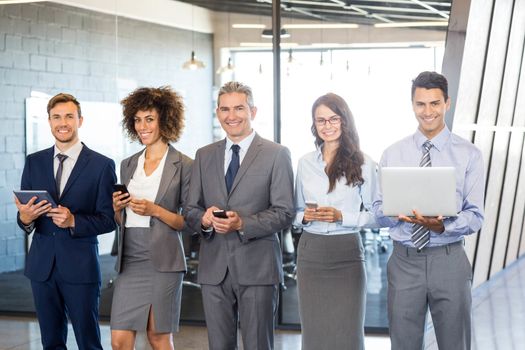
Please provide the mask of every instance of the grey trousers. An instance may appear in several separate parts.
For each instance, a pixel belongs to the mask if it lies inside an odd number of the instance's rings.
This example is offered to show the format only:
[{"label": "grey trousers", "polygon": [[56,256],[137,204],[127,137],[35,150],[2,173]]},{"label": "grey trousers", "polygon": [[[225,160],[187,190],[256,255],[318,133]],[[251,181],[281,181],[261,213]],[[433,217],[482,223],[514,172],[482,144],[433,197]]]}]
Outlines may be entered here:
[{"label": "grey trousers", "polygon": [[239,320],[243,342],[244,350],[270,350],[274,348],[274,321],[277,310],[278,298],[278,285],[261,285],[245,286],[237,284],[228,271],[224,280],[218,285],[202,285],[202,292],[206,323],[208,330],[209,350],[238,350],[237,337],[237,325]]},{"label": "grey trousers", "polygon": [[462,241],[444,246],[426,248],[418,253],[416,249],[404,246],[400,243],[394,241],[394,249],[387,266],[388,284],[388,313],[392,350],[423,350],[425,319],[428,308],[430,310],[439,350],[470,350],[471,338],[471,301],[472,269],[464,250]]}]

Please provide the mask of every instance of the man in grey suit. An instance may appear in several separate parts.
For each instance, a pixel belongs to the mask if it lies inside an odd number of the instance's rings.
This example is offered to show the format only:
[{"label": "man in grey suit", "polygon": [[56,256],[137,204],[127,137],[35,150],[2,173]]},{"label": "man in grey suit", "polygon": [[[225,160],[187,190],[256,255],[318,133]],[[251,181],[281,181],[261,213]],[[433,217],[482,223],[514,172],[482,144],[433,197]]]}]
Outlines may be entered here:
[{"label": "man in grey suit", "polygon": [[252,90],[240,82],[229,82],[220,89],[216,112],[222,127],[227,135],[225,139],[202,148],[197,151],[192,171],[186,219],[190,226],[202,233],[199,260],[198,281],[202,286],[203,302],[211,350],[225,349],[237,349],[237,322],[240,321],[244,349],[273,349],[273,334],[275,314],[277,309],[279,283],[283,281],[281,252],[277,232],[290,225],[294,216],[293,195],[293,174],[289,152],[287,148],[262,138],[252,129],[251,122],[255,117],[257,110],[253,103]]}]

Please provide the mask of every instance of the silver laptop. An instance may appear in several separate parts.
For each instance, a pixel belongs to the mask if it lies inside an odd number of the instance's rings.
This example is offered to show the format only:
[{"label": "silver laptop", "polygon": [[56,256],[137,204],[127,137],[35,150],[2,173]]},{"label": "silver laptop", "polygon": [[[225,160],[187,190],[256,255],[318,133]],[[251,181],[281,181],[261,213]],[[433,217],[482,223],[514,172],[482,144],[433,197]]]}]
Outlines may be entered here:
[{"label": "silver laptop", "polygon": [[455,193],[456,189],[455,170],[453,167],[381,167],[380,172],[383,200],[383,213],[387,216],[397,216],[401,214],[408,216],[413,216],[412,210],[416,209],[425,216],[437,216],[441,215],[445,217],[457,216],[456,199]]}]

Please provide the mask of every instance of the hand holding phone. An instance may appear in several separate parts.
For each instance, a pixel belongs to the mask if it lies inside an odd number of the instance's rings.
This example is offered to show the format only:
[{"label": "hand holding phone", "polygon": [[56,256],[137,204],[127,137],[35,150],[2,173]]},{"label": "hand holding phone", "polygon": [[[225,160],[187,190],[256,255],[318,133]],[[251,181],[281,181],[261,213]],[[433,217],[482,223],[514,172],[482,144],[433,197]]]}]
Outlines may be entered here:
[{"label": "hand holding phone", "polygon": [[218,218],[222,218],[226,219],[228,218],[227,214],[225,210],[214,210],[213,212],[213,216]]},{"label": "hand holding phone", "polygon": [[314,209],[314,210],[318,208],[318,206],[317,202],[313,201],[305,201],[305,203],[306,207],[310,209]]},{"label": "hand holding phone", "polygon": [[116,192],[120,191],[121,193],[122,194],[129,193],[129,192],[125,184],[113,184],[114,192]]}]

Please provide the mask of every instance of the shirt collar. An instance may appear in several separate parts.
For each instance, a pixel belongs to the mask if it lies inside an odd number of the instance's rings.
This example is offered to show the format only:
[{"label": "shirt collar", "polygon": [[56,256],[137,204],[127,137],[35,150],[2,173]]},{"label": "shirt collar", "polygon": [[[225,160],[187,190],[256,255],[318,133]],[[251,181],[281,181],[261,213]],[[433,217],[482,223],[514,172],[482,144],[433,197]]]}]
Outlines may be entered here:
[{"label": "shirt collar", "polygon": [[[451,133],[446,124],[445,127],[441,130],[439,134],[434,137],[430,140],[432,143],[433,147],[439,151],[443,150],[444,146],[448,141],[450,139]],[[422,148],[424,143],[429,139],[425,136],[418,128],[414,136],[414,140],[417,146],[420,150]]]},{"label": "shirt collar", "polygon": [[316,145],[315,156],[316,154],[316,159],[317,161],[322,163],[324,162],[323,157],[322,151],[324,143],[323,145],[323,143],[317,146]]},{"label": "shirt collar", "polygon": [[83,145],[79,140],[77,143],[72,146],[67,150],[63,152],[61,152],[55,144],[54,149],[54,156],[55,158],[57,154],[61,153],[67,155],[69,159],[70,158],[75,161],[77,160],[81,151],[83,147]]},{"label": "shirt collar", "polygon": [[[250,146],[256,134],[253,128],[251,134],[238,143],[236,144],[240,146],[240,151],[242,151],[246,152]],[[231,148],[231,146],[235,143],[227,137],[226,138],[226,151],[228,152]]]}]

